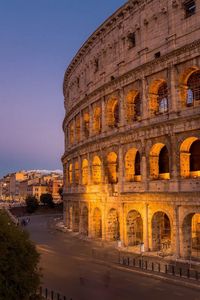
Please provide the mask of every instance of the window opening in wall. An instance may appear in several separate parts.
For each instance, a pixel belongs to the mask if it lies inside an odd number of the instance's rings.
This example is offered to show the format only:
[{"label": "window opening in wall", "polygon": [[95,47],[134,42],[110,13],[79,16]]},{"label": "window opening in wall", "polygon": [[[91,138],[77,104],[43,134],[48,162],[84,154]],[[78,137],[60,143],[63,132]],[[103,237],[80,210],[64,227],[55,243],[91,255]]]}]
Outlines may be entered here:
[{"label": "window opening in wall", "polygon": [[128,35],[129,49],[135,47],[136,45],[136,37],[134,31],[133,33],[129,33]]},{"label": "window opening in wall", "polygon": [[94,62],[94,72],[97,72],[99,69],[99,60],[97,57]]},{"label": "window opening in wall", "polygon": [[159,174],[168,173],[169,173],[169,157],[168,150],[166,146],[164,146],[161,150],[159,156]]},{"label": "window opening in wall", "polygon": [[194,103],[194,101],[199,101],[200,99],[200,71],[196,71],[190,76],[187,82],[188,87],[187,94],[186,105],[188,106],[192,106]]},{"label": "window opening in wall", "polygon": [[157,51],[154,55],[155,58],[160,58],[161,55],[160,50],[158,53]]},{"label": "window opening in wall", "polygon": [[141,114],[141,102],[139,92],[135,99],[134,106],[136,120]]},{"label": "window opening in wall", "polygon": [[168,92],[167,83],[163,83],[158,90],[158,109],[159,113],[164,113],[168,111]]},{"label": "window opening in wall", "polygon": [[135,174],[136,176],[141,175],[140,170],[140,155],[139,151],[137,151],[135,159]]},{"label": "window opening in wall", "polygon": [[195,0],[189,0],[184,3],[185,15],[186,18],[191,16],[195,14],[196,10],[196,5]]},{"label": "window opening in wall", "polygon": [[114,113],[114,126],[117,127],[118,127],[119,121],[119,106],[117,102],[115,105],[113,115]]},{"label": "window opening in wall", "polygon": [[[190,170],[191,172],[195,172],[196,171],[200,173],[200,140],[197,140],[193,142],[190,148]],[[198,176],[198,173],[197,174]]]}]

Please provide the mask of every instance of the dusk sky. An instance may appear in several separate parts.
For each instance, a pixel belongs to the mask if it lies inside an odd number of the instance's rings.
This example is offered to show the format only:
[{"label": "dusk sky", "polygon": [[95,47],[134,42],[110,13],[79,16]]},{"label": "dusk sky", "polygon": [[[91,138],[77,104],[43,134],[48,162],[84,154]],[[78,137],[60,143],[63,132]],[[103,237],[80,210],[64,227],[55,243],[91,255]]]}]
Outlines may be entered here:
[{"label": "dusk sky", "polygon": [[60,159],[64,151],[64,135],[62,129],[62,123],[64,115],[62,88],[64,73],[68,64],[80,47],[94,30],[110,15],[119,7],[127,1],[123,0],[24,0],[0,0],[0,101],[1,105],[0,110],[0,177],[8,173],[23,169],[62,169]]}]

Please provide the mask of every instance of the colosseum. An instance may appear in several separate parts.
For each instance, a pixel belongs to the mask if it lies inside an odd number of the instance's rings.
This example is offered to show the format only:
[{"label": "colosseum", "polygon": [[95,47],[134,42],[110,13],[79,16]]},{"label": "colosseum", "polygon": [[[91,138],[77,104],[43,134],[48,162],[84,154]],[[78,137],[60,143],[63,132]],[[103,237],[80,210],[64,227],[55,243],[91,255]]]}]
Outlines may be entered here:
[{"label": "colosseum", "polygon": [[200,259],[200,0],[133,0],[127,2],[108,18],[88,39],[79,50],[66,70],[63,87],[66,114],[63,123],[65,138],[65,152],[62,158],[64,173],[64,222],[68,229],[98,240],[111,241],[119,241],[122,246],[132,251],[159,252],[179,258]]}]

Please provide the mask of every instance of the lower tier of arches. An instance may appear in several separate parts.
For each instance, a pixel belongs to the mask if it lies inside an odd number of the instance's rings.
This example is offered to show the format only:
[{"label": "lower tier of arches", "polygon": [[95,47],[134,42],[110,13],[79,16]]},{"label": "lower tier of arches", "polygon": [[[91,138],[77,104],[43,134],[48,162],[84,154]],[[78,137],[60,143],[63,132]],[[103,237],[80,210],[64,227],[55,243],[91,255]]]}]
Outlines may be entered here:
[{"label": "lower tier of arches", "polygon": [[75,232],[79,232],[83,235],[96,239],[101,239],[107,241],[121,241],[122,245],[134,251],[145,251],[160,252],[164,255],[173,255],[176,257],[200,259],[200,203],[192,205],[188,204],[181,205],[177,205],[171,202],[149,202],[135,202],[131,201],[127,202],[111,201],[105,202],[99,201],[73,200],[64,198],[64,218],[66,227]]}]

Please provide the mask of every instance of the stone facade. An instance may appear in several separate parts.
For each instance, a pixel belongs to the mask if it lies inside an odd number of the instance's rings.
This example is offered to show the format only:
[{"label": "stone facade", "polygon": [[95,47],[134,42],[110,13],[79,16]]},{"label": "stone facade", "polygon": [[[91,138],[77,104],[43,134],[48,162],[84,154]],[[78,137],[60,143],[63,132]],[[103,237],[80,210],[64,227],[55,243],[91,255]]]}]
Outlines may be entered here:
[{"label": "stone facade", "polygon": [[161,251],[181,257],[200,257],[200,80],[200,1],[164,0],[150,0],[133,1],[128,2],[120,8],[95,31],[76,54],[65,74],[63,89],[66,114],[63,124],[65,139],[65,152],[62,158],[64,173],[64,219],[68,228],[91,237],[107,240],[121,240],[123,245],[135,248],[144,243],[144,251]]}]

